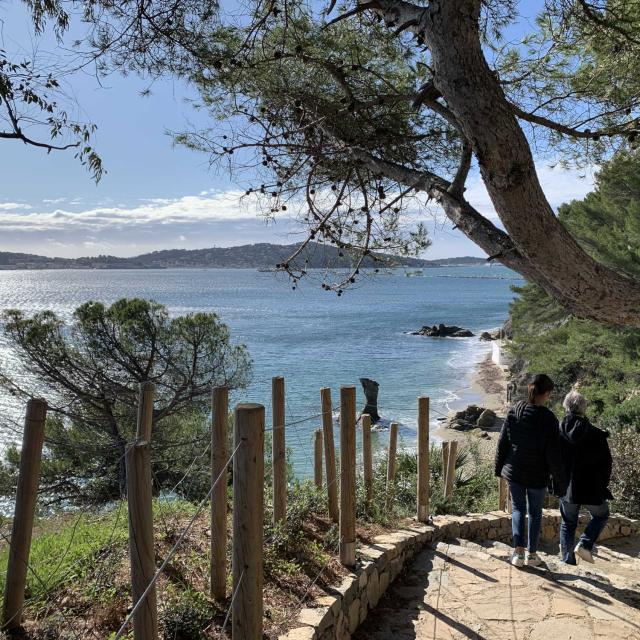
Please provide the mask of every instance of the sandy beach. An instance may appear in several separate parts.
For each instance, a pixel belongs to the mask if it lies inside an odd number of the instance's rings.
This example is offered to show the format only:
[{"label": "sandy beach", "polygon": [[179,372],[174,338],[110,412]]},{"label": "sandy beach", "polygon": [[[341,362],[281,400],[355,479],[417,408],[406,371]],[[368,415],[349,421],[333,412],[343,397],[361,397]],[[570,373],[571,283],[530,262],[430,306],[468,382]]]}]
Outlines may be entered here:
[{"label": "sandy beach", "polygon": [[[484,457],[493,457],[498,436],[506,414],[507,377],[504,370],[493,362],[490,353],[478,363],[471,377],[471,391],[474,398],[473,403],[486,409],[490,409],[497,414],[497,419],[491,428],[481,430],[488,435],[484,437],[479,437],[472,432],[464,432],[444,426],[447,422],[443,421],[434,434],[437,439],[443,441],[458,440],[460,446],[464,446],[469,442],[477,442]],[[455,416],[456,411],[464,409],[470,402],[449,413],[449,419]]]}]

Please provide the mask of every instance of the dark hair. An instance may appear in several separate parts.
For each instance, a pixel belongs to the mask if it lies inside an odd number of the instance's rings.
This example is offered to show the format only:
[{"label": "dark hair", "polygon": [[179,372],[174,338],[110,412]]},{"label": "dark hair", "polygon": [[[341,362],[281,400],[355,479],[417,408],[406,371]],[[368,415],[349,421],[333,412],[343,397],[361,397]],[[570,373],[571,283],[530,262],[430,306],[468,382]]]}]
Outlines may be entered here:
[{"label": "dark hair", "polygon": [[550,377],[545,374],[538,374],[528,383],[528,402],[533,403],[537,397],[553,390],[555,386]]}]

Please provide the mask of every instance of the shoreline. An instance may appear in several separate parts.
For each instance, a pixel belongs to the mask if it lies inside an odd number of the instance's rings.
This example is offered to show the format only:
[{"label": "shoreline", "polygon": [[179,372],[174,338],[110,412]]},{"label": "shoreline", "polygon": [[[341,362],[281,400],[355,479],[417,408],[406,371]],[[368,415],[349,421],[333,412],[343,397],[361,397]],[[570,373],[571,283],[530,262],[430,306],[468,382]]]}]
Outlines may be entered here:
[{"label": "shoreline", "polygon": [[[458,440],[463,448],[471,439],[479,444],[483,457],[493,457],[495,447],[507,409],[506,395],[507,389],[507,374],[500,366],[493,362],[491,350],[481,360],[477,362],[467,376],[469,385],[462,390],[459,398],[450,404],[450,410],[446,419],[438,420],[438,425],[432,433],[432,440],[441,443],[445,441]],[[493,410],[497,416],[495,423],[491,428],[482,430],[488,437],[477,438],[470,433],[450,428],[444,425],[458,412],[466,409],[470,404]]]}]

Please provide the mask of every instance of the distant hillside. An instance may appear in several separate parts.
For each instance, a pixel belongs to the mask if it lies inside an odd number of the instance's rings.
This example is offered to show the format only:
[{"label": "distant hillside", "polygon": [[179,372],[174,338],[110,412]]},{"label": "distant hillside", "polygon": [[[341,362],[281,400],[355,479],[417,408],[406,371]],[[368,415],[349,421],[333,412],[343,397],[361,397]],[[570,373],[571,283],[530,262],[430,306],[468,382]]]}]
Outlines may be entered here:
[{"label": "distant hillside", "polygon": [[[259,243],[250,245],[222,248],[218,247],[192,250],[174,249],[162,250],[129,258],[121,258],[103,255],[73,259],[53,258],[21,253],[0,252],[0,270],[15,269],[152,269],[175,268],[248,268],[271,269],[288,258],[298,248],[298,244],[286,245]],[[348,268],[353,262],[348,254],[340,255],[340,251],[335,247],[311,242],[296,259],[294,264],[311,268]],[[485,259],[473,257],[453,258],[431,260],[376,254],[379,262],[370,257],[363,264],[364,268],[377,266],[425,268],[445,266],[485,264]]]}]

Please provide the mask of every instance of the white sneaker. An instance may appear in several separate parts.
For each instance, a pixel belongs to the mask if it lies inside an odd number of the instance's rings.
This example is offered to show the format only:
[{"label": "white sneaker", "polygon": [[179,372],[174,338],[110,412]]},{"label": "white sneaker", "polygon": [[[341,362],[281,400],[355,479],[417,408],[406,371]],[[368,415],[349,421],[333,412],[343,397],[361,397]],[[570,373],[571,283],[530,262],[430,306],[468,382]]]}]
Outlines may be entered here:
[{"label": "white sneaker", "polygon": [[524,566],[525,560],[525,554],[523,553],[518,552],[514,551],[511,558],[511,564],[514,566],[519,568]]},{"label": "white sneaker", "polygon": [[592,552],[585,547],[581,541],[576,546],[574,550],[575,555],[586,562],[590,563],[594,563],[593,555]]},{"label": "white sneaker", "polygon": [[527,552],[526,559],[526,564],[529,566],[536,567],[542,565],[543,562],[538,555],[534,552]]}]

